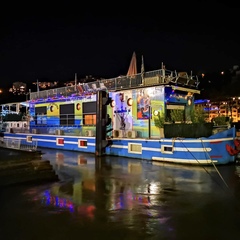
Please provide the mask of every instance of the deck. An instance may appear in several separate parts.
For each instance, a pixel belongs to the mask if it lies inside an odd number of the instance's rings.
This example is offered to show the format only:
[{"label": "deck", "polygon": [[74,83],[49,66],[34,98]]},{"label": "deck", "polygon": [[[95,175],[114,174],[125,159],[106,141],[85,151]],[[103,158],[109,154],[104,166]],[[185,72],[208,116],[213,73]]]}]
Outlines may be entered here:
[{"label": "deck", "polygon": [[110,92],[120,91],[126,89],[131,89],[145,87],[163,85],[176,85],[180,87],[192,88],[197,94],[201,91],[196,90],[199,84],[198,78],[187,74],[187,72],[179,72],[162,69],[153,71],[143,73],[145,74],[140,73],[135,75],[129,76],[120,76],[115,78],[107,79],[103,79],[92,82],[84,83],[78,83],[75,85],[60,88],[56,88],[42,91],[34,92],[30,93],[30,102],[36,103],[37,102],[45,102],[49,100],[58,99],[66,99],[77,98],[81,99],[87,95],[95,93],[100,90],[106,90]]}]

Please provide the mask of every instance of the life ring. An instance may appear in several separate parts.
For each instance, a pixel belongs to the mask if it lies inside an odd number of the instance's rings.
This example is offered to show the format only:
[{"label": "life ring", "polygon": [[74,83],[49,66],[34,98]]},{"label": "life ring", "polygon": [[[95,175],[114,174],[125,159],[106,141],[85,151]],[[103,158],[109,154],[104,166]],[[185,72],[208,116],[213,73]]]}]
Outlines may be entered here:
[{"label": "life ring", "polygon": [[226,149],[231,156],[233,156],[237,155],[240,151],[240,150],[236,149],[235,149],[228,144],[226,144]]},{"label": "life ring", "polygon": [[238,151],[239,149],[240,151],[240,140],[238,139],[234,139],[234,144]]}]

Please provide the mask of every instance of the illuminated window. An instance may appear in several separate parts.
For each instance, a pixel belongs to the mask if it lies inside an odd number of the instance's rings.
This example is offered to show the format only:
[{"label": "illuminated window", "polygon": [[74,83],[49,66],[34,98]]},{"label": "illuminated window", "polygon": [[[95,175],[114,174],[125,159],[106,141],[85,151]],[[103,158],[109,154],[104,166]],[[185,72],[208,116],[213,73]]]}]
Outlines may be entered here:
[{"label": "illuminated window", "polygon": [[96,114],[88,114],[90,115],[85,114],[84,116],[83,123],[84,121],[84,125],[96,125]]},{"label": "illuminated window", "polygon": [[96,125],[96,103],[95,101],[93,102],[83,102],[82,108],[83,114],[83,125]]}]

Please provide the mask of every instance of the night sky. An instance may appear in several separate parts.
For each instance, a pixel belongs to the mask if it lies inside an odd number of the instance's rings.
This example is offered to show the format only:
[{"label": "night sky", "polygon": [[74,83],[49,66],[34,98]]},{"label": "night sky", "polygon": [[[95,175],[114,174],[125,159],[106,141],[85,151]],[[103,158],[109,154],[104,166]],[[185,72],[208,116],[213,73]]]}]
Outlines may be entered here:
[{"label": "night sky", "polygon": [[34,2],[34,5],[10,2],[1,9],[0,20],[0,87],[11,87],[12,83],[18,81],[29,84],[37,79],[42,79],[50,81],[65,81],[74,80],[75,73],[81,78],[87,75],[98,77],[111,78],[126,74],[128,69],[133,52],[136,52],[138,73],[140,72],[141,57],[143,54],[146,71],[158,70],[163,62],[167,69],[181,71],[192,71],[194,75],[204,72],[216,72],[231,68],[240,63],[239,9],[233,5],[203,1],[195,1],[190,5],[184,1],[154,4],[149,2],[130,5],[115,2],[109,3],[77,2],[73,3],[69,1],[63,4],[59,2],[54,5],[42,2]]}]

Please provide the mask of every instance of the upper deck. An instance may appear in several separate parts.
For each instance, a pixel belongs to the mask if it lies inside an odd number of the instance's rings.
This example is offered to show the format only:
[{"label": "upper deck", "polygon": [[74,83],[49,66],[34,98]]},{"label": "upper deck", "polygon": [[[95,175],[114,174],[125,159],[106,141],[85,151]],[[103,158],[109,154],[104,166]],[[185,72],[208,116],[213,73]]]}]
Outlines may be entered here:
[{"label": "upper deck", "polygon": [[105,89],[110,92],[113,91],[120,91],[126,89],[133,89],[137,88],[154,86],[163,85],[175,85],[181,87],[185,87],[191,89],[195,93],[201,93],[197,89],[199,82],[197,77],[190,76],[185,72],[181,72],[171,71],[163,69],[159,69],[154,71],[146,72],[130,76],[122,76],[114,78],[108,79],[104,79],[86,83],[77,83],[76,85],[58,88],[35,92],[30,92],[30,102],[34,103],[39,102],[45,102],[49,99],[63,99],[61,100],[72,98],[81,98],[87,94],[91,94],[103,89]]}]

